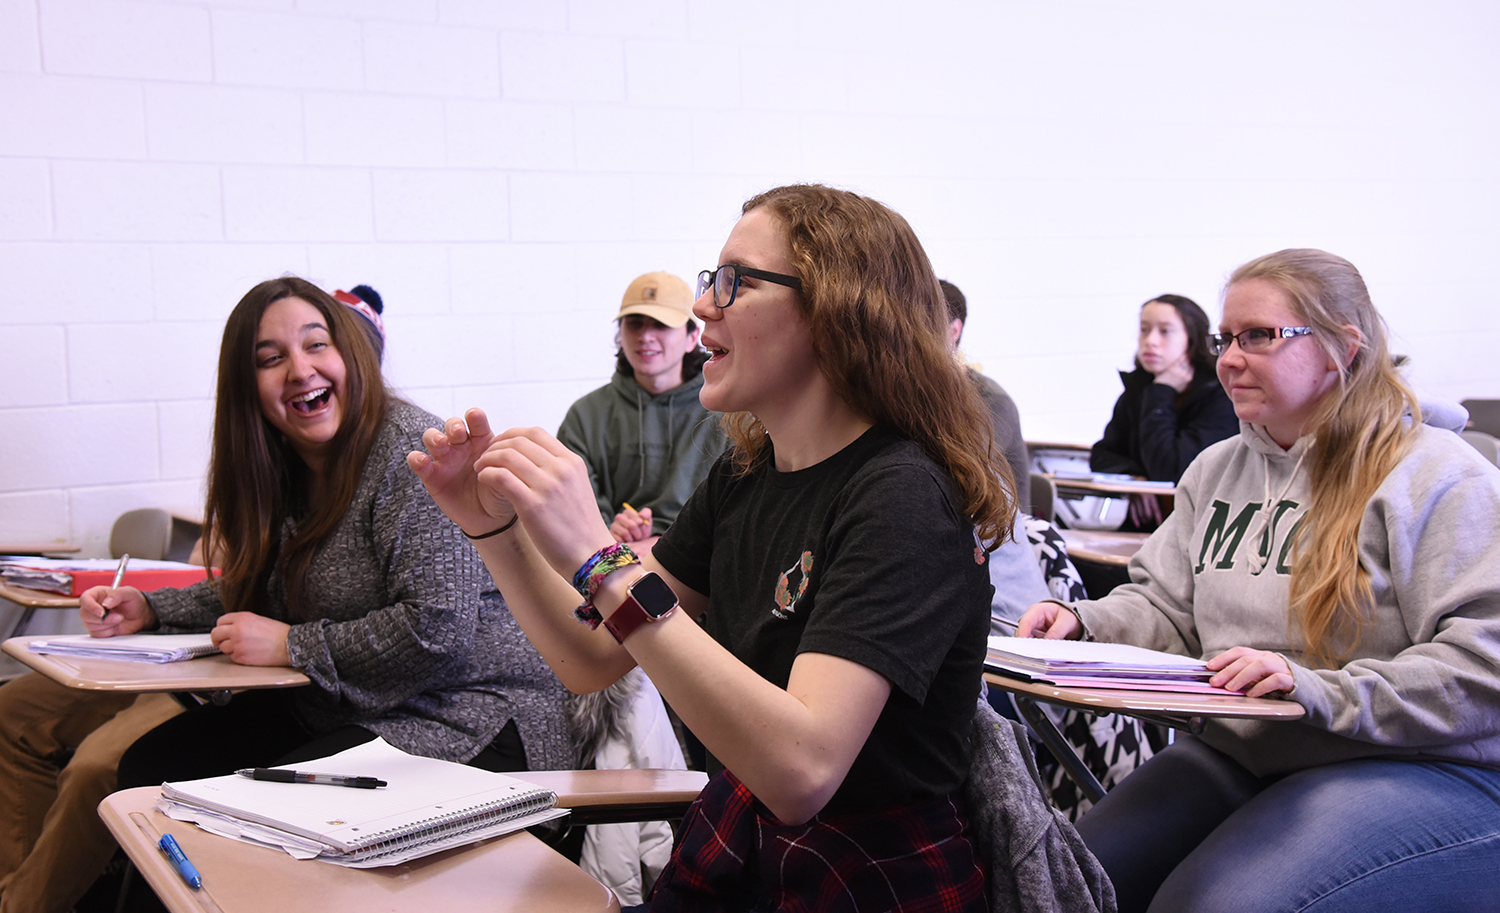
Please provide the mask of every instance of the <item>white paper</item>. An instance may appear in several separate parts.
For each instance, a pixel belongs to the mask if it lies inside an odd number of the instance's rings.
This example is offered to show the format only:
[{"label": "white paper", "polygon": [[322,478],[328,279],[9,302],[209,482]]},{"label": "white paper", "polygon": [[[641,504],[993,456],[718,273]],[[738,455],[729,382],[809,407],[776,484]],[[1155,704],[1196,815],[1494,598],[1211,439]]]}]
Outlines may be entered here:
[{"label": "white paper", "polygon": [[[317,846],[319,859],[359,869],[390,865],[519,830],[565,815],[567,810],[555,808],[556,794],[511,776],[449,762],[409,755],[377,739],[332,756],[295,765],[299,771],[382,778],[389,786],[371,789],[260,781],[234,775],[163,785],[162,810],[173,817],[188,820],[213,833],[281,848],[303,859],[306,846]],[[482,810],[510,803],[535,806],[535,810],[497,819],[483,817]]]},{"label": "white paper", "polygon": [[180,661],[221,652],[212,643],[210,633],[197,634],[160,634],[126,635],[104,638],[96,638],[89,635],[64,635],[28,642],[30,652],[96,658],[164,663]]}]

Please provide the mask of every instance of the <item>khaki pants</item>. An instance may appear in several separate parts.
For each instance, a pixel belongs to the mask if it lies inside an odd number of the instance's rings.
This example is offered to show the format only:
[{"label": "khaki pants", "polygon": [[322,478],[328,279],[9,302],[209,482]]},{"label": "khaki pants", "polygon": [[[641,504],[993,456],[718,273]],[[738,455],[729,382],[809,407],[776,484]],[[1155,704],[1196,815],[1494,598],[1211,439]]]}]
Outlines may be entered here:
[{"label": "khaki pants", "polygon": [[176,700],[165,694],[136,695],[69,689],[38,674],[29,674],[0,687],[0,913],[66,913],[98,877],[117,846],[98,816],[97,806],[116,786],[116,766],[122,754],[137,738],[182,711]]}]

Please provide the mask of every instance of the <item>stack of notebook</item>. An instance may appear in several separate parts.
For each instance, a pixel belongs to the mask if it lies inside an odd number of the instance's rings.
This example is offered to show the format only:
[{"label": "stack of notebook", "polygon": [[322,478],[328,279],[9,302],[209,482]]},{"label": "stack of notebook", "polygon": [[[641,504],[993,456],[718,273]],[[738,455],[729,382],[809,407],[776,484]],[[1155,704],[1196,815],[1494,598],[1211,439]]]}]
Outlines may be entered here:
[{"label": "stack of notebook", "polygon": [[1066,687],[1084,687],[1136,690],[1232,693],[1208,684],[1211,674],[1203,661],[1184,656],[1121,644],[992,636],[989,640],[986,671],[1020,680]]},{"label": "stack of notebook", "polygon": [[191,822],[212,833],[282,850],[300,859],[315,859],[358,868],[392,865],[525,828],[567,814],[556,806],[556,793],[512,777],[455,763],[409,755],[377,739],[329,757],[296,765],[298,771],[378,778],[388,785],[373,789],[253,780],[238,774],[163,785],[158,809],[173,819]]},{"label": "stack of notebook", "polygon": [[105,638],[97,638],[86,635],[64,635],[28,641],[27,647],[32,653],[56,654],[99,659],[113,659],[162,663],[176,662],[219,653],[219,649],[212,643],[210,634],[171,634],[123,635]]}]

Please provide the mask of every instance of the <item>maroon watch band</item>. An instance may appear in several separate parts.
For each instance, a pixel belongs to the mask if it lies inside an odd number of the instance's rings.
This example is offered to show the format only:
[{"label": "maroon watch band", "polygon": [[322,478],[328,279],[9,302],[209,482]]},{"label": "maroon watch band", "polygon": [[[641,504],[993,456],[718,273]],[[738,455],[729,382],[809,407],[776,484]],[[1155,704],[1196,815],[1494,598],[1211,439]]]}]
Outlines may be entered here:
[{"label": "maroon watch band", "polygon": [[658,621],[670,615],[677,607],[676,596],[662,579],[655,573],[647,573],[631,584],[624,602],[604,621],[604,625],[618,643],[623,643],[627,637],[643,624]]}]

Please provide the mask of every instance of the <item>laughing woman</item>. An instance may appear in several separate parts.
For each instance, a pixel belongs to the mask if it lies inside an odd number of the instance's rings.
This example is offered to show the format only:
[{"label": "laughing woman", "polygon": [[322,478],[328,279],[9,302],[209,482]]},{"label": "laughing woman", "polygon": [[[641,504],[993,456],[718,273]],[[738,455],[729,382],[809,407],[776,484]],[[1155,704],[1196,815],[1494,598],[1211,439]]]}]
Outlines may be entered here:
[{"label": "laughing woman", "polygon": [[723,413],[732,444],[653,551],[639,562],[602,524],[582,461],[538,428],[492,434],[480,410],[426,434],[428,454],[414,453],[410,463],[451,518],[472,534],[531,640],[571,689],[598,690],[638,663],[711,753],[714,778],[688,818],[675,859],[658,884],[651,909],[983,910],[984,875],[968,838],[960,789],[969,766],[965,729],[974,712],[989,622],[990,591],[982,547],[1010,528],[1014,508],[1005,460],[991,445],[985,407],[946,349],[946,306],[924,251],[904,219],[874,201],[815,185],[772,190],[747,201],[714,269],[703,273],[694,313],[704,324],[704,406]]},{"label": "laughing woman", "polygon": [[1112,876],[1122,911],[1341,911],[1494,909],[1500,890],[1500,603],[1500,474],[1432,411],[1422,409],[1393,367],[1384,326],[1354,265],[1323,251],[1300,249],[1269,254],[1236,269],[1226,287],[1220,333],[1213,338],[1218,374],[1241,422],[1241,435],[1208,448],[1181,479],[1175,510],[1130,563],[1131,580],[1100,601],[1031,606],[1017,633],[1123,642],[1206,658],[1217,685],[1254,696],[1282,695],[1307,712],[1299,722],[1210,721],[1199,737],[1183,736],[1124,780],[1079,821],[1078,829]]},{"label": "laughing woman", "polygon": [[238,694],[228,705],[197,707],[151,731],[127,751],[120,764],[120,788],[316,758],[378,736],[408,752],[502,770],[569,766],[569,744],[561,723],[563,689],[522,635],[474,551],[412,479],[403,459],[433,418],[386,391],[376,352],[352,311],[306,281],[286,276],[255,286],[232,311],[223,334],[204,535],[228,555],[220,581],[142,595],[132,588],[97,588],[82,595],[82,613],[96,637],[148,629],[212,631],[213,641],[237,664],[294,666],[308,675],[314,687]]}]

